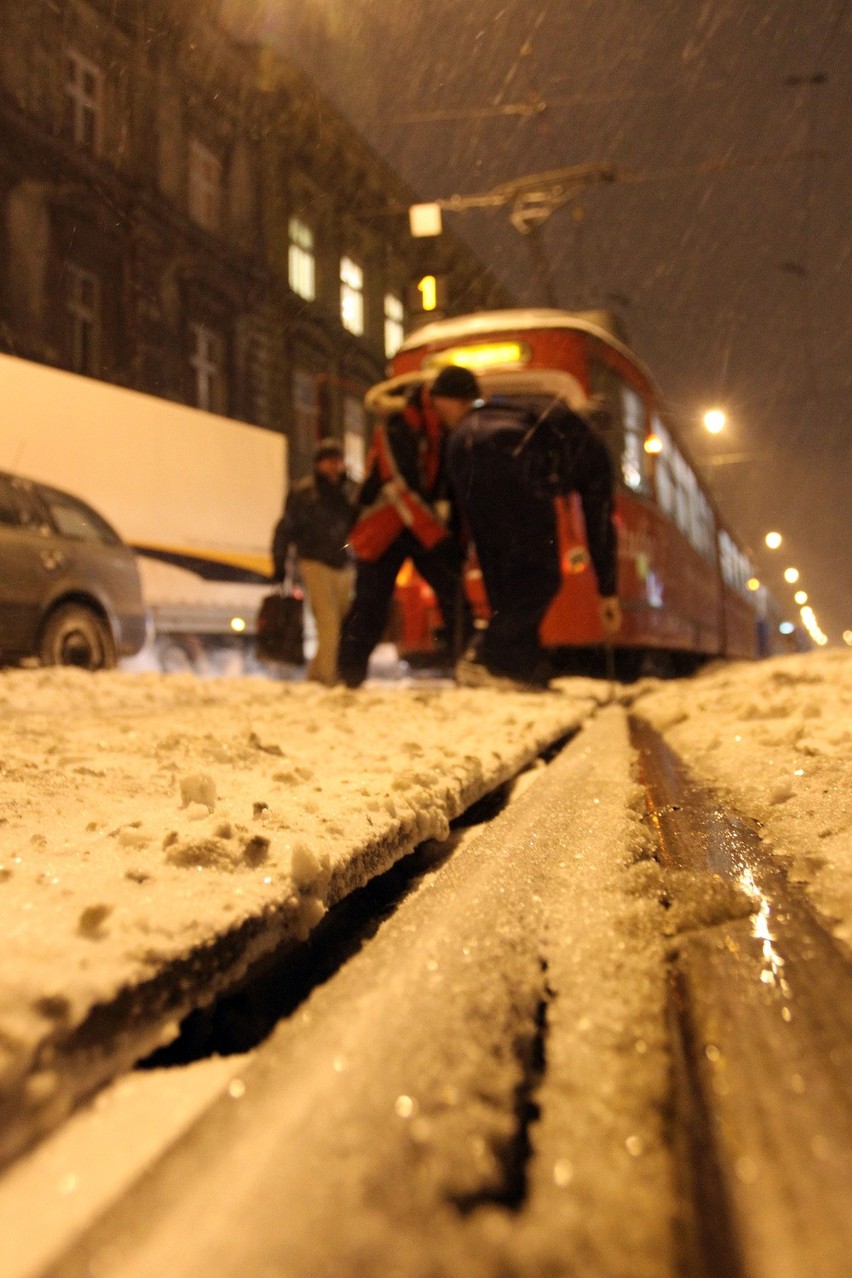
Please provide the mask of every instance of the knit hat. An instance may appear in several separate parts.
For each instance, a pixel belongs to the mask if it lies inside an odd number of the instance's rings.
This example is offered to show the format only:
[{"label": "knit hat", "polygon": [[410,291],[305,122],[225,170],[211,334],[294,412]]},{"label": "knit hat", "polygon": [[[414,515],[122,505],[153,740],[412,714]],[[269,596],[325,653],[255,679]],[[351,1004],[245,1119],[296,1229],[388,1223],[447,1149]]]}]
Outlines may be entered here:
[{"label": "knit hat", "polygon": [[315,463],[329,457],[334,457],[343,458],[343,447],[337,439],[327,437],[320,440],[314,448],[313,459]]},{"label": "knit hat", "polygon": [[456,365],[447,365],[440,372],[431,386],[430,390],[433,397],[440,397],[463,400],[474,400],[480,397],[480,386],[475,376],[469,369]]}]

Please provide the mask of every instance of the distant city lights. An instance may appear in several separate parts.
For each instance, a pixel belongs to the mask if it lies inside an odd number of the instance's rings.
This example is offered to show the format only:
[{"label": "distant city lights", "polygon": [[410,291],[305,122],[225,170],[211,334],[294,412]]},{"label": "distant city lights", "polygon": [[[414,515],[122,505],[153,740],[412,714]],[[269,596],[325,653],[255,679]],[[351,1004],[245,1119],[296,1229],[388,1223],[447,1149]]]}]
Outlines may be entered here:
[{"label": "distant city lights", "polygon": [[712,434],[718,434],[724,429],[727,419],[726,414],[721,409],[715,408],[707,411],[704,415],[703,420],[705,428]]},{"label": "distant city lights", "polygon": [[803,624],[813,642],[820,646],[826,645],[828,641],[827,637],[821,630],[817,622],[813,609],[808,606],[801,608],[801,616]]},{"label": "distant city lights", "polygon": [[778,549],[782,542],[782,537],[780,533],[773,531],[766,534],[765,543],[769,549]]},{"label": "distant city lights", "polygon": [[793,567],[788,567],[784,573],[784,580],[790,584],[796,583],[799,579],[799,571]]}]

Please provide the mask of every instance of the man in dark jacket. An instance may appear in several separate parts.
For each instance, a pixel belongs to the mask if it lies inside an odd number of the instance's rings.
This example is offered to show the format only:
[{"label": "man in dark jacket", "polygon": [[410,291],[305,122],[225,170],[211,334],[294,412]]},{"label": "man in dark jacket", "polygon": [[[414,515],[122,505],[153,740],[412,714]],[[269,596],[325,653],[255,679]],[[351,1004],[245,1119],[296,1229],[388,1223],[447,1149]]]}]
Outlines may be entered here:
[{"label": "man in dark jacket", "polygon": [[531,687],[547,687],[550,670],[539,637],[539,627],[562,582],[554,497],[576,490],[581,498],[590,555],[597,576],[603,632],[609,638],[620,626],[620,611],[616,591],[616,535],[613,520],[615,487],[607,447],[587,422],[561,401],[523,402],[495,399],[477,404],[473,393],[466,399],[435,396],[436,409],[450,429],[447,456],[448,474],[475,544],[491,612],[488,627],[458,667],[459,682],[474,684],[508,679]]},{"label": "man in dark jacket", "polygon": [[351,600],[353,572],[346,542],[355,516],[355,486],[345,473],[342,447],[335,439],[323,439],[315,448],[312,475],[296,483],[288,495],[283,515],[274,532],[273,543],[274,572],[276,580],[285,581],[291,547],[295,547],[301,575],[317,628],[318,648],[308,670],[308,678],[330,686],[336,681],[338,647],[341,625]]},{"label": "man in dark jacket", "polygon": [[453,664],[466,644],[472,629],[471,609],[464,595],[462,579],[463,554],[458,535],[458,523],[448,488],[444,458],[446,432],[436,414],[428,389],[419,386],[406,400],[389,405],[389,416],[377,424],[367,464],[367,473],[359,495],[359,516],[349,538],[357,560],[355,597],[343,625],[338,662],[340,676],[349,687],[359,687],[366,676],[370,656],[387,624],[395,581],[401,567],[408,558],[435,593],[442,615],[448,660]]}]

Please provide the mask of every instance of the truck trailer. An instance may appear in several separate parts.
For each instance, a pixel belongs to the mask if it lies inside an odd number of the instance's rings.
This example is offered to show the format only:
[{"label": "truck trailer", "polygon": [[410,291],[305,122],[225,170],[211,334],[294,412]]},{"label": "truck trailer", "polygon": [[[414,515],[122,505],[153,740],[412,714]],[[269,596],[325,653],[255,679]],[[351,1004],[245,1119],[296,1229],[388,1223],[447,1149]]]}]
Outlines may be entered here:
[{"label": "truck trailer", "polygon": [[245,644],[252,635],[261,597],[270,589],[270,540],[286,496],[287,440],[279,432],[0,353],[0,468],[65,490],[84,499],[100,511],[137,555],[152,638],[146,649],[158,665],[195,664],[198,659],[225,645]]}]

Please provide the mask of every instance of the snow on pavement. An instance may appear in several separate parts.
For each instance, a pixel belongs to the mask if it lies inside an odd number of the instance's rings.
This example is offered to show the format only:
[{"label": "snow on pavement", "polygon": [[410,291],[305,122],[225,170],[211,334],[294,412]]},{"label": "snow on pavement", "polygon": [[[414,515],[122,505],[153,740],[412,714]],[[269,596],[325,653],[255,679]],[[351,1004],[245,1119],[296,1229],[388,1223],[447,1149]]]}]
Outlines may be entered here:
[{"label": "snow on pavement", "polygon": [[714,665],[692,679],[664,683],[649,681],[637,689],[633,709],[651,722],[703,781],[717,788],[741,813],[760,822],[763,838],[788,865],[791,876],[805,885],[816,908],[846,945],[852,944],[852,653],[837,649],[776,658],[762,662]]}]

